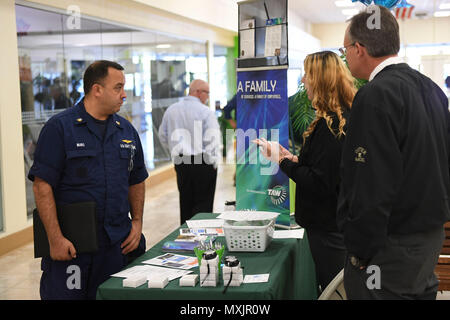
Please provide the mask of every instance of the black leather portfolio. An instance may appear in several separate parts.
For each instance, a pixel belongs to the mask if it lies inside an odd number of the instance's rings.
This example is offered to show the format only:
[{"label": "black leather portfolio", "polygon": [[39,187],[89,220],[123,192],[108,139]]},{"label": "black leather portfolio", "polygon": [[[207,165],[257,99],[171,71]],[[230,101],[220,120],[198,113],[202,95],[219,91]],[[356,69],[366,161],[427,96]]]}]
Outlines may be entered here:
[{"label": "black leather portfolio", "polygon": [[[60,228],[63,236],[73,243],[77,253],[86,253],[98,251],[96,208],[95,202],[83,202],[57,206],[57,215]],[[34,253],[35,258],[41,257],[50,256],[49,244],[46,232],[43,224],[36,208],[33,212]]]}]

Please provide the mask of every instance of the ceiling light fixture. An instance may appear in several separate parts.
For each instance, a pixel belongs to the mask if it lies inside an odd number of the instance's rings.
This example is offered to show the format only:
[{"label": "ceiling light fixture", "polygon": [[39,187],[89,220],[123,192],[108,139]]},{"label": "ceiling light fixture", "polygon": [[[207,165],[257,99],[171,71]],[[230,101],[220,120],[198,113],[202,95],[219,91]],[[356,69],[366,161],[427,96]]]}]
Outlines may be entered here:
[{"label": "ceiling light fixture", "polygon": [[434,13],[434,16],[437,17],[449,17],[450,15],[450,11],[438,11]]},{"label": "ceiling light fixture", "polygon": [[344,9],[343,11],[342,9],[342,14],[346,16],[351,16],[355,15],[359,13],[359,10],[357,9]]},{"label": "ceiling light fixture", "polygon": [[354,7],[355,5],[356,4],[350,1],[352,0],[337,0],[339,1],[335,1],[335,5],[338,7]]},{"label": "ceiling light fixture", "polygon": [[160,49],[164,49],[169,48],[172,46],[169,44],[158,44],[156,47],[156,48]]}]

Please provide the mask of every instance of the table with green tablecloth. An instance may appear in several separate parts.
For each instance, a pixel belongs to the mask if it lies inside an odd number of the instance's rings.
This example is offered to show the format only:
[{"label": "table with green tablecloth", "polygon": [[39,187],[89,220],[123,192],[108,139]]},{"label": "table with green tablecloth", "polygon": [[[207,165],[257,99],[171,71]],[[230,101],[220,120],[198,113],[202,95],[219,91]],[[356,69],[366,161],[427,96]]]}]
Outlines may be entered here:
[{"label": "table with green tablecloth", "polygon": [[[172,280],[164,289],[147,288],[147,283],[137,288],[123,288],[122,283],[123,279],[112,277],[99,286],[97,293],[97,299],[106,300],[110,299],[121,300],[153,299],[158,300],[207,300],[211,299],[218,300],[226,299],[241,300],[271,300],[300,299],[316,299],[317,295],[314,265],[309,248],[306,231],[302,239],[273,239],[267,249],[263,252],[229,252],[226,248],[224,256],[232,255],[238,258],[241,263],[245,275],[261,274],[270,273],[269,281],[265,283],[242,284],[238,287],[229,287],[224,295],[224,284],[221,276],[217,287],[202,287],[198,284],[194,287],[179,287],[179,279]],[[143,264],[141,262],[164,254],[162,247],[165,241],[174,240],[179,234],[178,228],[125,268]],[[199,213],[192,219],[211,219],[216,218],[218,214],[204,213]],[[225,237],[219,237],[215,240],[226,245]],[[190,270],[198,274],[200,268],[196,267]],[[196,256],[192,253],[178,253],[185,255]],[[180,227],[188,227],[184,225]]]}]

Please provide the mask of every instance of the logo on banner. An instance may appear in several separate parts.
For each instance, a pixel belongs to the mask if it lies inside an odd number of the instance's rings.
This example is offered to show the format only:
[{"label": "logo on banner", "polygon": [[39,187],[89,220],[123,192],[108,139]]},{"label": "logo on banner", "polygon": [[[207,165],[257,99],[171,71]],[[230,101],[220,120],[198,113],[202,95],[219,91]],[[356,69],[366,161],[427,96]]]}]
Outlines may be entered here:
[{"label": "logo on banner", "polygon": [[270,196],[271,200],[274,205],[279,205],[284,202],[287,198],[287,192],[286,187],[285,187],[281,185],[277,185],[271,189],[268,189],[268,195]]}]

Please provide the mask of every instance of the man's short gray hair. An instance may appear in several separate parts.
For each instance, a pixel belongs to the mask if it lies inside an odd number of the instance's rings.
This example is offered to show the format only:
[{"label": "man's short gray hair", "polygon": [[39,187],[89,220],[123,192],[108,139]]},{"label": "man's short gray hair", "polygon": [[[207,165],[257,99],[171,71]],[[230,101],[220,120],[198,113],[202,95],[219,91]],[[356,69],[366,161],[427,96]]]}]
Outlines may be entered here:
[{"label": "man's short gray hair", "polygon": [[[373,57],[381,57],[398,54],[400,46],[399,26],[396,19],[390,11],[385,7],[381,6],[377,6],[379,10],[371,11],[370,7],[356,15],[350,19],[349,33],[352,43],[357,42],[365,47],[369,55]],[[379,19],[380,23],[378,27],[374,28],[369,28],[369,22],[375,13],[380,15]]]}]

